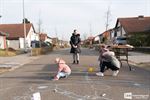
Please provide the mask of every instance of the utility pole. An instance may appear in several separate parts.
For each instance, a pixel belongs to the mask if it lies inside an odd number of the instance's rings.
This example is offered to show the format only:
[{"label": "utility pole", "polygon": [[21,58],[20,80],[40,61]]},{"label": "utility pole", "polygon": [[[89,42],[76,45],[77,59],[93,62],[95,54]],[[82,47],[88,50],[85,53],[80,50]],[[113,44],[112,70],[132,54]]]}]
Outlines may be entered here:
[{"label": "utility pole", "polygon": [[92,36],[92,23],[89,24],[90,29],[89,32],[90,32],[90,36]]},{"label": "utility pole", "polygon": [[[0,13],[2,13],[1,9],[2,7],[2,1],[0,0]],[[1,19],[2,15],[0,15],[0,25],[1,23]]]},{"label": "utility pole", "polygon": [[24,31],[24,52],[26,53],[27,52],[27,48],[26,43],[27,43],[26,38],[26,28],[25,17],[25,13],[24,0],[23,1],[23,23],[24,29],[23,27]]},{"label": "utility pole", "polygon": [[[2,17],[0,14],[0,19]],[[1,25],[1,20],[0,23]]]},{"label": "utility pole", "polygon": [[42,42],[41,37],[42,33],[41,32],[41,27],[42,23],[41,18],[41,13],[39,11],[39,15],[38,26],[39,38],[39,43],[40,49],[42,47],[42,43],[40,42]]},{"label": "utility pole", "polygon": [[106,14],[106,24],[105,22],[106,28],[106,32],[108,30],[110,23],[111,19],[111,15],[110,6],[109,6],[107,11]]}]

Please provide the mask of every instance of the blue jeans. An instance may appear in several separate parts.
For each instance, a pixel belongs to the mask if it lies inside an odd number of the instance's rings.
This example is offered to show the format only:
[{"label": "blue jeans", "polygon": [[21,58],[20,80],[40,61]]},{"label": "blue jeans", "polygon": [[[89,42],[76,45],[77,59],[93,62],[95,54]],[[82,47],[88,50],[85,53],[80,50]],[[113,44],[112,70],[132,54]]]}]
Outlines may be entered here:
[{"label": "blue jeans", "polygon": [[72,72],[68,73],[64,72],[60,72],[59,73],[58,72],[56,76],[57,78],[68,77],[71,73]]}]

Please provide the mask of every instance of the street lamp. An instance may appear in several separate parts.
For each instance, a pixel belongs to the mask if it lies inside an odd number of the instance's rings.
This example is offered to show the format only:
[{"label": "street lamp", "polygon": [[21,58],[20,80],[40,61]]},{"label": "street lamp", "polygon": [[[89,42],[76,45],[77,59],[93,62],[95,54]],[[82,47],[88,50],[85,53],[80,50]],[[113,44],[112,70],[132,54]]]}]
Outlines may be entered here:
[{"label": "street lamp", "polygon": [[27,52],[26,41],[26,28],[25,17],[25,13],[24,4],[24,0],[23,1],[23,21],[24,29],[23,27],[24,31],[24,46],[25,52]]}]

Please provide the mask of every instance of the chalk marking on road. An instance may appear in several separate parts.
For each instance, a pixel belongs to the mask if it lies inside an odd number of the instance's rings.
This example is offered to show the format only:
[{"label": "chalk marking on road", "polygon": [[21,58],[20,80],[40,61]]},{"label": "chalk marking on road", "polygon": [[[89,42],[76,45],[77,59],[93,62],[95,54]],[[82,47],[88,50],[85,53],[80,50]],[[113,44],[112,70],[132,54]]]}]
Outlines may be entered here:
[{"label": "chalk marking on road", "polygon": [[[93,81],[89,78],[88,73],[84,73],[86,74],[85,77],[86,82],[85,82],[81,84],[86,84],[91,86],[88,88],[92,88],[92,90],[94,90],[94,92],[95,90],[94,95],[83,95],[85,96],[77,94],[73,92],[60,88],[60,86],[67,85],[68,86],[69,85],[73,85],[71,84],[64,84],[66,83],[62,84],[55,84],[55,88],[52,90],[56,93],[58,93],[65,96],[69,97],[73,99],[80,100],[93,100],[100,99],[109,100],[113,100],[108,98],[107,98],[103,96],[99,96],[97,95],[97,91],[95,89],[97,89],[93,87],[95,86],[90,84],[93,83],[89,81]],[[106,86],[106,88],[105,89],[101,89],[104,90],[110,89],[110,86],[104,84],[100,84]],[[79,84],[79,82],[75,83],[72,83],[78,86]],[[91,89],[88,89],[90,90],[91,90]]]},{"label": "chalk marking on road", "polygon": [[141,87],[141,84],[137,83],[135,83],[132,85],[139,87]]},{"label": "chalk marking on road", "polygon": [[[105,99],[105,100],[112,100],[112,99],[104,97],[103,95],[102,97],[98,96],[96,88],[94,88],[93,81],[91,80],[91,78],[89,78],[88,72],[86,72],[86,74],[85,74],[85,79],[87,81],[87,83],[89,83],[90,86],[91,86],[92,90],[94,90],[94,96],[91,99],[95,100],[95,99],[100,99],[101,98],[101,99]],[[108,88],[105,89],[110,89],[111,87],[107,85],[104,85],[107,86]],[[92,81],[92,82],[91,81]]]},{"label": "chalk marking on road", "polygon": [[[94,93],[94,97],[93,95],[83,95],[85,96],[77,94],[73,92],[60,88],[59,86],[65,85],[69,86],[67,85],[73,85],[71,84],[55,84],[55,88],[53,90],[55,93],[59,93],[60,94],[71,98],[77,100],[93,100],[100,99],[109,100],[113,100],[105,97],[97,96],[96,97]],[[74,84],[78,86],[80,84]],[[89,90],[91,90],[90,88]],[[95,88],[94,87],[94,89],[95,89]],[[55,90],[56,91],[54,91],[54,90]]]},{"label": "chalk marking on road", "polygon": [[38,89],[44,89],[48,88],[48,86],[39,86]]},{"label": "chalk marking on road", "polygon": [[33,100],[41,100],[41,97],[40,92],[37,92],[32,95],[33,96]]}]

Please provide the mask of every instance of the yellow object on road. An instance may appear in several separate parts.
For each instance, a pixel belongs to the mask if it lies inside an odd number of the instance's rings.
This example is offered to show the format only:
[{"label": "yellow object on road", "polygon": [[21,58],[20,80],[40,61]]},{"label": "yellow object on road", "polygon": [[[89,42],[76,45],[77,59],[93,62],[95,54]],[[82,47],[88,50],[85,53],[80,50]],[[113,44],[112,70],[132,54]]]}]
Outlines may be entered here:
[{"label": "yellow object on road", "polygon": [[88,72],[93,72],[94,70],[94,68],[93,67],[89,67],[88,70]]}]

